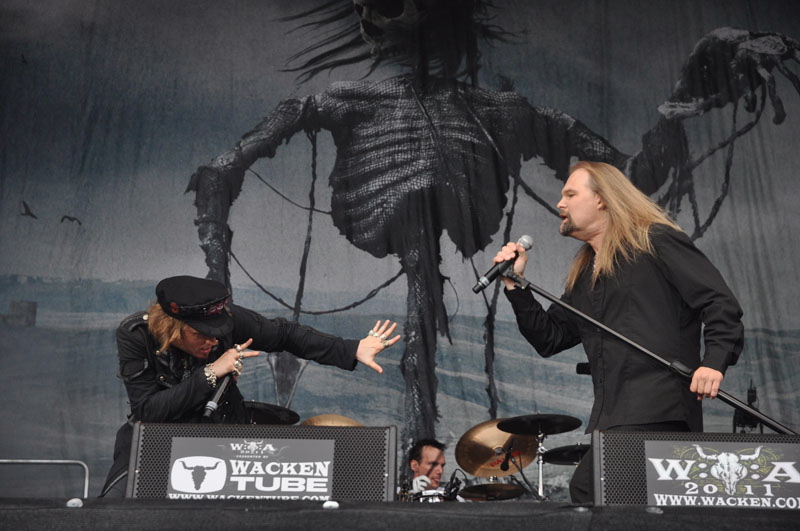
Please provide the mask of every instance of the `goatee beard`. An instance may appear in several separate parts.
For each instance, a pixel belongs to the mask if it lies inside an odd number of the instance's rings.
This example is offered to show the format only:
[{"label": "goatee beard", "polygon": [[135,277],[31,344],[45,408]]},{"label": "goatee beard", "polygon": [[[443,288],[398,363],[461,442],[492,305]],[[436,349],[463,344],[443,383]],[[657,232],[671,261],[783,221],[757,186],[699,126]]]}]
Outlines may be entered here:
[{"label": "goatee beard", "polygon": [[566,217],[564,222],[560,225],[559,230],[560,234],[565,237],[570,236],[575,229],[575,227],[569,217]]}]

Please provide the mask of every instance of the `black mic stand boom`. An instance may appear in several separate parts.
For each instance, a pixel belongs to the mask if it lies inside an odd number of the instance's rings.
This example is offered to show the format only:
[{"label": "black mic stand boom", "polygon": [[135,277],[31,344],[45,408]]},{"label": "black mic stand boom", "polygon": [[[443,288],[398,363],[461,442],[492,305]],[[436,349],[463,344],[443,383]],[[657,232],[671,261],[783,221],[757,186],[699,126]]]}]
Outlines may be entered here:
[{"label": "black mic stand boom", "polygon": [[[657,361],[677,374],[690,381],[692,377],[692,371],[686,366],[678,361],[671,362],[656,354],[575,308],[515,273],[512,271],[505,274],[506,277],[512,280],[522,289],[528,289],[544,297],[609,334],[621,340]],[[767,416],[724,391],[720,388],[717,397],[722,401],[741,411],[745,412],[755,417],[763,424],[780,434],[798,435],[798,433]]]}]

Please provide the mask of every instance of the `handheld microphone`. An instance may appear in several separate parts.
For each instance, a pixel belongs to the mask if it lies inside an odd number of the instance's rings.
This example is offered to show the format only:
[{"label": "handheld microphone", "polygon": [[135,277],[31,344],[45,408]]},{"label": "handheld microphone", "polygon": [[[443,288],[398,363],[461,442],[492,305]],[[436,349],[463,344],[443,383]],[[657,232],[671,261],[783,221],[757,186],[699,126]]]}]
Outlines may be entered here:
[{"label": "handheld microphone", "polygon": [[[494,264],[490,270],[477,280],[476,285],[472,288],[474,293],[478,293],[487,287],[499,276],[505,273],[513,264],[516,258],[502,262]],[[526,251],[532,248],[533,240],[531,236],[527,235],[523,235],[519,239],[517,243],[521,245]]]},{"label": "handheld microphone", "polygon": [[222,396],[226,390],[229,385],[232,378],[231,373],[228,373],[222,380],[219,384],[215,393],[212,399],[206,404],[204,413],[202,417],[208,418],[218,408],[218,404]]},{"label": "handheld microphone", "polygon": [[507,450],[506,450],[504,459],[500,466],[500,469],[505,472],[509,469],[509,460],[510,462],[513,446],[514,441],[512,437],[509,443]]}]

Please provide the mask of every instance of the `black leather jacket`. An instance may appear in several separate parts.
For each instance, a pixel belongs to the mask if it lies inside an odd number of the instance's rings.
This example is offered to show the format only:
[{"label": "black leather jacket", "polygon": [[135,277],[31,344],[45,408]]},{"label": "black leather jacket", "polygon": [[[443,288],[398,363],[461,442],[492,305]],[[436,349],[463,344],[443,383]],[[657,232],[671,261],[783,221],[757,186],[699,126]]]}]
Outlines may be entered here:
[{"label": "black leather jacket", "polygon": [[[203,368],[236,344],[254,338],[249,349],[270,352],[286,351],[305,359],[350,370],[354,369],[357,363],[355,356],[359,340],[347,340],[322,333],[312,328],[282,319],[268,319],[249,309],[230,305],[234,323],[232,331],[228,336],[221,338],[207,360],[197,359],[173,347],[160,353],[157,339],[148,332],[146,312],[140,312],[125,318],[117,329],[116,335],[120,365],[119,376],[125,384],[131,408],[128,422],[119,429],[115,444],[114,461],[102,493],[127,473],[132,435],[132,422],[198,423],[202,421],[206,403],[213,397],[214,390],[207,381]],[[240,423],[245,421],[244,400],[236,384],[232,381],[218,407],[209,420],[218,423]]]}]

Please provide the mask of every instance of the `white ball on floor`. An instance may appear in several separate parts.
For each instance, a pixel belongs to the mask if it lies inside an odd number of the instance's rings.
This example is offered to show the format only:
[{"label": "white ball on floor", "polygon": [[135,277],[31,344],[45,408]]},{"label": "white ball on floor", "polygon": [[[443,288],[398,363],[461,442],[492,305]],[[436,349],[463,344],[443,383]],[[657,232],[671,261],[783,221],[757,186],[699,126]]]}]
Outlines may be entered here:
[{"label": "white ball on floor", "polygon": [[323,502],[323,508],[326,509],[338,509],[339,507],[339,503],[335,501],[331,500],[330,500]]}]

